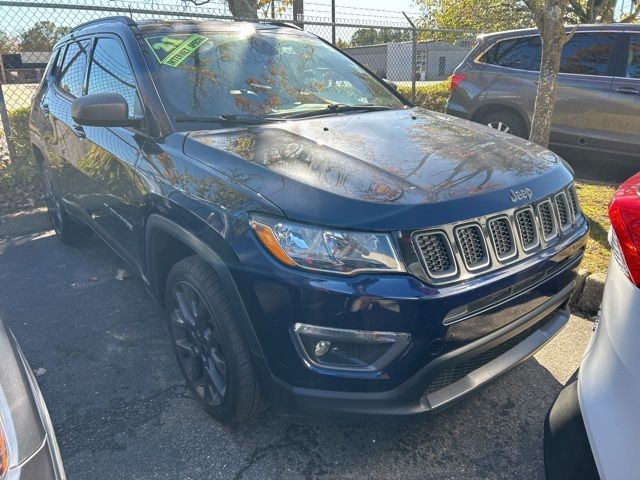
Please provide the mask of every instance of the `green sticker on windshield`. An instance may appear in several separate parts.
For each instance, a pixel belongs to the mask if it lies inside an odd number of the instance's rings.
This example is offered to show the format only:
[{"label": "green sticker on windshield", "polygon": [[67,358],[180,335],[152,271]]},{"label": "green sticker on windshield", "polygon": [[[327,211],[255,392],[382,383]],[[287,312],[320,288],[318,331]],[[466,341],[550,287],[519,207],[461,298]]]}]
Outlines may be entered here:
[{"label": "green sticker on windshield", "polygon": [[178,38],[169,36],[146,38],[145,40],[153,52],[160,64],[175,67],[179,66],[182,62],[204,44],[208,42],[210,38],[197,34],[189,36],[185,41],[183,34]]}]

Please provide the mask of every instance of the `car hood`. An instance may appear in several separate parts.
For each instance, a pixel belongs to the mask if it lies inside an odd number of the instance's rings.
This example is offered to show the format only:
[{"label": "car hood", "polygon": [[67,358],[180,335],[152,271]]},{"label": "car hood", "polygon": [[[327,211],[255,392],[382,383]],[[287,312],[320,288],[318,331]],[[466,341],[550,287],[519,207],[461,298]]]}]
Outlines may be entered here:
[{"label": "car hood", "polygon": [[572,176],[562,160],[548,150],[526,141],[464,120],[422,109],[397,110],[332,115],[246,128],[195,132],[188,135],[183,146],[186,154],[215,168],[264,196],[291,218],[303,221],[355,228],[407,229],[421,228],[484,215],[526,203],[529,199],[512,203],[509,190],[530,189],[533,201],[560,189],[572,180]]}]

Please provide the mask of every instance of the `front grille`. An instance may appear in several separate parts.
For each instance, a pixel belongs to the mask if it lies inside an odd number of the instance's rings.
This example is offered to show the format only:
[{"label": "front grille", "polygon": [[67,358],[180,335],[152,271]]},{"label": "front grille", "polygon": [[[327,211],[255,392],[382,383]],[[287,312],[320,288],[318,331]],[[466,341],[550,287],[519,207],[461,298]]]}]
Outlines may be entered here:
[{"label": "front grille", "polygon": [[484,239],[480,227],[477,225],[474,224],[456,228],[456,234],[461,252],[466,265],[471,270],[483,267],[487,265],[489,260],[486,250]]},{"label": "front grille", "polygon": [[482,367],[516,346],[530,336],[537,330],[545,326],[554,316],[548,316],[539,322],[526,329],[508,340],[486,351],[468,359],[438,374],[426,391],[425,395],[435,392],[461,379],[470,373]]},{"label": "front grille", "polygon": [[434,232],[426,234],[422,234],[415,237],[424,263],[430,275],[436,277],[444,276],[455,273],[455,263],[452,258],[452,254],[445,234],[441,232]]},{"label": "front grille", "polygon": [[555,222],[553,216],[554,216],[551,203],[549,200],[545,200],[545,201],[539,204],[538,209],[539,211],[543,234],[545,240],[552,238],[555,234]]},{"label": "front grille", "polygon": [[498,258],[501,260],[509,258],[515,255],[516,251],[512,233],[508,217],[500,217],[502,218],[491,219],[488,223],[492,241]]},{"label": "front grille", "polygon": [[517,212],[516,217],[521,241],[524,249],[529,250],[536,247],[539,243],[533,210],[529,208]]},{"label": "front grille", "polygon": [[558,217],[560,222],[560,226],[563,230],[570,226],[571,221],[568,204],[567,203],[567,197],[563,192],[555,196],[555,201],[558,212]]},{"label": "front grille", "polygon": [[569,185],[555,194],[527,205],[499,212],[489,218],[479,217],[456,223],[440,225],[429,230],[415,232],[412,237],[416,253],[420,259],[427,277],[438,285],[471,278],[489,270],[495,270],[512,262],[516,259],[522,259],[534,254],[541,248],[546,248],[564,238],[565,234],[583,221],[573,185]]}]

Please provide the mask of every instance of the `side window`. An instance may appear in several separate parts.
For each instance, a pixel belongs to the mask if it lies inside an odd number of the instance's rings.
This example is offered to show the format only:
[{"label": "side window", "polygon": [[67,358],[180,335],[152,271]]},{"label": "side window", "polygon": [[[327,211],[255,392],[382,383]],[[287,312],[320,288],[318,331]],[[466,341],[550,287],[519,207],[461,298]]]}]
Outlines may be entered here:
[{"label": "side window", "polygon": [[62,66],[59,72],[59,84],[60,88],[74,97],[78,97],[82,95],[83,85],[88,53],[90,43],[89,39],[71,43],[67,46]]},{"label": "side window", "polygon": [[532,68],[532,65],[539,56],[540,46],[540,39],[536,36],[505,40],[501,41],[492,47],[481,57],[480,61],[494,65],[525,70]]},{"label": "side window", "polygon": [[627,66],[626,73],[626,77],[640,79],[640,34],[631,35],[631,38],[629,48]]},{"label": "side window", "polygon": [[563,48],[561,60],[560,71],[562,73],[585,74],[603,76],[609,75],[609,63],[616,38],[616,33],[597,32],[592,33],[576,33]]},{"label": "side window", "polygon": [[116,93],[122,95],[129,105],[129,117],[141,116],[141,106],[135,85],[135,81],[125,53],[117,40],[110,38],[99,38],[95,47],[90,66],[87,94],[106,93]]}]

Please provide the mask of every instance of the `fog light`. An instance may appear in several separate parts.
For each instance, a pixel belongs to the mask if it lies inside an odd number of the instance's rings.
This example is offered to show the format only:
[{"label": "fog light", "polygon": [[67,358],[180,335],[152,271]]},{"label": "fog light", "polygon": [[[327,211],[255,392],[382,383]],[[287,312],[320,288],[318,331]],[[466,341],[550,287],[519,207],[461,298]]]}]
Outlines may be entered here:
[{"label": "fog light", "polygon": [[317,342],[314,349],[314,352],[317,357],[321,357],[327,354],[331,348],[331,342],[326,340],[322,340],[318,342]]},{"label": "fog light", "polygon": [[404,351],[412,340],[410,334],[404,333],[357,330],[330,328],[298,323],[294,327],[292,332],[300,353],[308,364],[327,369],[349,371],[377,371],[384,367]]}]

